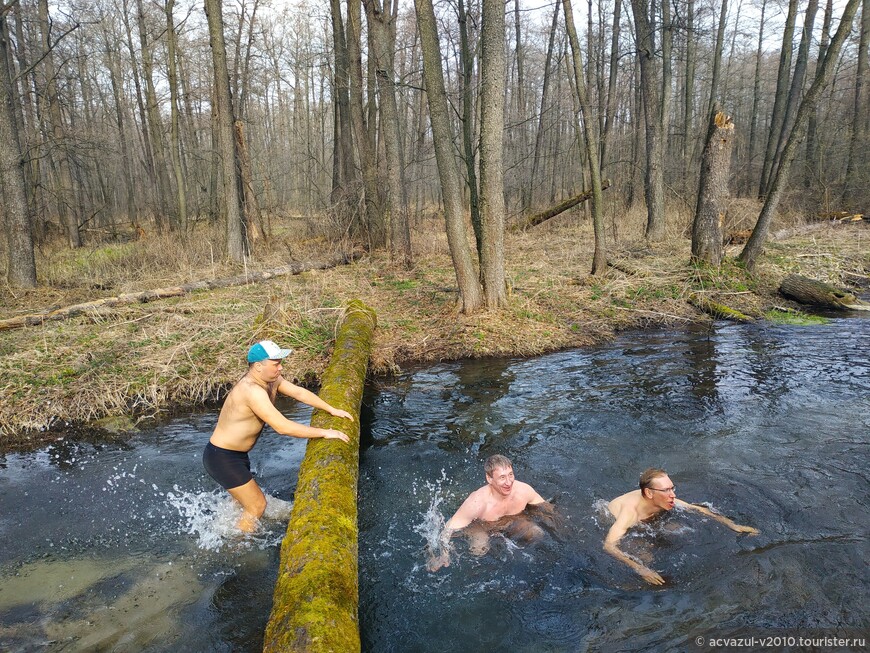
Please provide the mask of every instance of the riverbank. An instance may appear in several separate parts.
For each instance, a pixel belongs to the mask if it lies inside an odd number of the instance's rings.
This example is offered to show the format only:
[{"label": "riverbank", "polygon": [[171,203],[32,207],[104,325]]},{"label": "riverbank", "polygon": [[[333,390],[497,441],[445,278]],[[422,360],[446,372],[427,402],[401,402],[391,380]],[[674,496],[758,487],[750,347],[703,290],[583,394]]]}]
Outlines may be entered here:
[{"label": "riverbank", "polygon": [[[433,219],[414,225],[415,266],[410,270],[400,269],[380,253],[331,269],[281,277],[263,283],[217,289],[144,303],[93,310],[68,320],[2,332],[0,348],[0,449],[28,448],[61,437],[82,426],[121,430],[155,419],[177,407],[214,402],[245,372],[244,354],[250,342],[268,337],[296,351],[285,363],[285,376],[299,383],[315,386],[327,362],[337,320],[347,300],[358,298],[377,311],[378,323],[369,373],[384,376],[413,363],[487,356],[529,356],[606,341],[621,330],[709,320],[686,300],[695,292],[759,318],[774,307],[794,307],[776,293],[785,274],[798,273],[842,286],[866,284],[870,270],[870,230],[864,222],[827,225],[811,232],[768,244],[754,274],[749,274],[729,258],[718,272],[690,265],[685,226],[675,227],[664,245],[651,247],[641,239],[643,215],[620,217],[618,243],[608,243],[609,259],[616,265],[600,277],[591,277],[592,226],[571,215],[506,239],[509,306],[467,317],[457,313],[455,282],[441,221]],[[49,282],[36,291],[14,292],[0,302],[3,318],[118,294],[243,273],[241,269],[214,264],[208,239],[193,239],[183,245],[155,235],[133,243],[43,254],[40,276]],[[313,260],[336,252],[321,239],[293,240],[277,232],[270,251],[260,252],[248,271],[272,268],[292,260]],[[727,251],[732,258],[741,248],[737,245]]]}]

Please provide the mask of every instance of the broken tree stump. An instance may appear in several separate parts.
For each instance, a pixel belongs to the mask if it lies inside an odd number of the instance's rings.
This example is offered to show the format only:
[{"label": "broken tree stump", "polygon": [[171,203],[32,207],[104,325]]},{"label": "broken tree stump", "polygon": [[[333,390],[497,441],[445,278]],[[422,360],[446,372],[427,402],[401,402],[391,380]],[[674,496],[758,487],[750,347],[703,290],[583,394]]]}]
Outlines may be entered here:
[{"label": "broken tree stump", "polygon": [[798,275],[793,274],[786,277],[781,283],[779,290],[781,294],[800,303],[833,310],[870,310],[870,305],[859,300],[853,293],[826,283]]}]

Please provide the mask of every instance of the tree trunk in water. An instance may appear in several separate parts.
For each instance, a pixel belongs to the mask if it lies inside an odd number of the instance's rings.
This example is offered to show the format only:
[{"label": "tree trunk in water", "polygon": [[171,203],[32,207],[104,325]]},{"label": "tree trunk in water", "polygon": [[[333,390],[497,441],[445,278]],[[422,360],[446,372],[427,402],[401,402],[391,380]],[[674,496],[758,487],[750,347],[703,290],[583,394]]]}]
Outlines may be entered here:
[{"label": "tree trunk in water", "polygon": [[317,439],[309,441],[299,473],[293,509],[282,546],[272,610],[264,636],[264,653],[286,653],[292,651],[311,653],[329,652],[354,653],[361,650],[359,631],[357,490],[359,463],[360,406],[376,321],[375,313],[359,301],[352,301],[339,331],[330,363],[323,376],[320,396],[331,405],[352,413],[353,421],[333,417],[322,411],[315,411],[310,424],[315,427],[340,429],[350,436],[350,442]]},{"label": "tree trunk in water", "polygon": [[483,304],[483,295],[477,272],[474,267],[471,249],[467,241],[462,198],[461,180],[453,152],[453,136],[450,125],[450,118],[441,60],[441,52],[432,0],[415,0],[418,30],[420,34],[423,63],[423,72],[438,169],[443,199],[448,243],[460,293],[462,312],[470,315]]},{"label": "tree trunk in water", "polygon": [[482,242],[481,257],[481,273],[484,287],[485,301],[488,308],[499,308],[507,303],[505,283],[504,246],[504,218],[505,212],[503,170],[503,141],[505,85],[505,20],[504,5],[501,0],[483,0],[481,24],[481,74],[480,183],[480,213]]},{"label": "tree trunk in water", "polygon": [[16,124],[14,99],[12,55],[8,35],[7,17],[5,13],[0,15],[0,97],[0,186],[4,203],[3,209],[7,238],[6,282],[14,288],[34,288],[37,284],[31,217],[28,210],[23,156],[20,149],[20,140],[25,136],[14,128]]},{"label": "tree trunk in water", "polygon": [[843,43],[851,30],[853,20],[860,0],[849,0],[845,8],[837,31],[817,71],[816,76],[799,107],[795,122],[784,148],[780,163],[773,176],[769,192],[751,236],[739,257],[745,264],[748,269],[752,269],[761,253],[771,221],[785,186],[795,154],[810,115],[823,89],[827,85],[840,53]]},{"label": "tree trunk in water", "polygon": [[648,217],[645,233],[647,239],[654,242],[662,240],[665,235],[664,194],[664,135],[662,131],[662,123],[660,95],[660,82],[656,62],[653,33],[648,14],[650,8],[646,0],[632,0],[631,4],[634,17],[641,79],[640,88],[643,100],[646,138],[646,173],[644,186]]},{"label": "tree trunk in water", "polygon": [[573,68],[577,94],[583,119],[584,138],[591,183],[591,204],[594,235],[594,251],[592,269],[592,274],[602,274],[606,269],[606,257],[604,243],[604,232],[602,202],[602,186],[600,174],[600,159],[598,149],[598,139],[594,127],[597,123],[593,117],[585,86],[579,42],[574,24],[571,0],[563,0],[563,4],[566,26],[573,55]]},{"label": "tree trunk in water", "polygon": [[386,158],[386,206],[391,258],[398,261],[405,267],[410,267],[412,259],[401,145],[401,136],[396,95],[394,62],[395,40],[395,6],[388,0],[382,4],[380,0],[365,0],[367,20],[374,49],[373,53],[376,61],[376,74],[380,100],[379,106]]},{"label": "tree trunk in water", "polygon": [[734,125],[730,117],[717,110],[711,117],[701,163],[701,172],[697,203],[692,232],[692,258],[697,261],[702,261],[716,267],[721,264],[723,252],[723,229],[727,200],[729,196],[728,188],[729,174],[734,135]]},{"label": "tree trunk in water", "polygon": [[249,246],[246,232],[243,222],[241,200],[239,193],[239,177],[233,129],[234,121],[230,91],[221,4],[220,0],[205,0],[205,7],[208,23],[214,70],[215,89],[216,121],[222,177],[222,190],[226,211],[227,252],[230,259],[238,263],[242,262],[249,253]]}]

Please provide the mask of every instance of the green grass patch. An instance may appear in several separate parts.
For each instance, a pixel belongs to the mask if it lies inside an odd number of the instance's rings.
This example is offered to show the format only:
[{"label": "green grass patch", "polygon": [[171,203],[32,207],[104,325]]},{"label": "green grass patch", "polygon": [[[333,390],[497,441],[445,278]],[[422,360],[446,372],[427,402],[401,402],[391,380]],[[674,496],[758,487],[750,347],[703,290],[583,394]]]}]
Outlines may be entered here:
[{"label": "green grass patch", "polygon": [[765,317],[768,321],[779,324],[784,324],[804,326],[817,325],[825,325],[831,323],[828,318],[796,311],[784,311],[777,309],[771,309],[765,313]]}]

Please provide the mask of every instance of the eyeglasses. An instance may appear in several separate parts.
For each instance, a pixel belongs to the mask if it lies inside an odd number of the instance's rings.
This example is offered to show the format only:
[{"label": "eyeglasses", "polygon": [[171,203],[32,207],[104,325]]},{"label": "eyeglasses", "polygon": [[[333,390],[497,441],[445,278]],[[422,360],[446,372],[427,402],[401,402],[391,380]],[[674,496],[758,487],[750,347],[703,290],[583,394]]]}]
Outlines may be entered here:
[{"label": "eyeglasses", "polygon": [[672,487],[664,488],[657,488],[649,487],[648,489],[655,491],[669,493],[673,492],[675,494],[676,487],[674,486],[670,486]]}]

